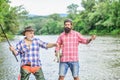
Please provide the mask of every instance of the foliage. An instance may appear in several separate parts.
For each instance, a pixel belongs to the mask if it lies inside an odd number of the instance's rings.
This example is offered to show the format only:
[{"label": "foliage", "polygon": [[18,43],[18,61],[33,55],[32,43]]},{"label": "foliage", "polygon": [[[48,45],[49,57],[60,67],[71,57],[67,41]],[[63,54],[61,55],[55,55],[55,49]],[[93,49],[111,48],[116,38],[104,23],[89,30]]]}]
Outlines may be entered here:
[{"label": "foliage", "polygon": [[[78,31],[82,30],[82,33],[89,34],[94,33],[94,30],[97,34],[120,34],[120,33],[118,33],[118,32],[120,29],[120,4],[119,0],[105,0],[107,1],[103,0],[82,0],[82,4],[85,10],[80,12],[78,16],[74,19],[74,21],[77,21],[75,25],[78,28],[75,28],[79,30]],[[79,19],[77,17],[80,16]],[[117,29],[118,31],[116,31]]]},{"label": "foliage", "polygon": [[24,27],[26,27],[30,25],[31,26],[36,30],[35,33],[35,34],[40,35],[40,34],[45,35],[46,35],[50,34],[48,35],[52,34],[50,35],[55,34],[60,34],[63,30],[63,26],[62,28],[63,24],[63,20],[65,19],[58,14],[51,14],[53,15],[45,16],[46,17],[41,16],[33,17],[29,17],[28,19],[24,20],[24,23],[22,19],[20,23],[22,23],[21,26],[25,26],[21,28],[19,32],[19,34],[23,31]]},{"label": "foliage", "polygon": [[76,4],[72,4],[67,7],[68,9],[67,13],[68,11],[68,17],[72,19],[74,19],[75,18],[78,11],[77,8],[80,7]]},{"label": "foliage", "polygon": [[[67,7],[68,11],[67,10],[68,14],[67,17],[62,17],[58,14],[54,14],[44,17],[39,16],[31,18],[29,18],[24,21],[24,25],[32,25],[36,30],[36,32],[35,33],[39,35],[40,34],[60,34],[63,30],[63,23],[64,19],[69,18],[73,20],[73,29],[83,34],[95,34],[99,35],[110,34],[120,34],[119,32],[120,28],[120,7],[119,9],[120,4],[119,0],[82,0],[82,3],[81,3],[84,8],[83,12],[78,10],[79,5],[75,4],[72,4]],[[23,29],[22,27],[21,31]]]},{"label": "foliage", "polygon": [[[80,11],[79,9],[78,11],[79,5],[76,4],[72,4],[67,7],[67,16],[63,17],[60,16],[60,14],[53,14],[46,16],[32,16],[27,15],[29,17],[26,17],[27,11],[26,13],[25,9],[22,6],[12,7],[9,5],[10,1],[8,0],[0,0],[0,24],[2,24],[7,35],[8,36],[12,34],[21,34],[21,33],[25,27],[30,26],[31,26],[36,30],[35,33],[35,34],[40,35],[47,35],[60,34],[63,30],[64,25],[63,22],[66,18],[69,18],[73,20],[73,29],[83,34],[91,34],[104,35],[108,34],[115,35],[119,35],[120,33],[120,1],[118,0],[82,0],[82,2],[81,3],[84,9],[85,10]],[[3,36],[1,29],[0,31],[0,41],[4,39],[4,34]]]},{"label": "foliage", "polygon": [[[27,13],[22,6],[12,7],[9,5],[10,1],[8,0],[0,0],[0,23],[3,27],[5,32],[8,36],[15,34],[17,31],[18,29],[19,31],[19,24],[18,19],[23,18],[21,17],[25,17],[23,16]],[[0,40],[1,42],[1,40],[5,40],[3,39],[4,37],[5,36],[1,36],[3,34],[1,30],[0,31],[0,35],[1,33],[0,37],[1,37]],[[11,36],[10,38],[12,38]]]}]

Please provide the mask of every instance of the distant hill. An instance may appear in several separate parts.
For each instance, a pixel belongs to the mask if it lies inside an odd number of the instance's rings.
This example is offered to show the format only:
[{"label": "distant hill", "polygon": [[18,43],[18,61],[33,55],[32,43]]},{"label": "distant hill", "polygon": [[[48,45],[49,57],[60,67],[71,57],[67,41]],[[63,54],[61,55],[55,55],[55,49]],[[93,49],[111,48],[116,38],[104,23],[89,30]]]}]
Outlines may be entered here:
[{"label": "distant hill", "polygon": [[[29,14],[26,16],[31,17],[39,17],[37,16],[42,17],[46,17],[50,15],[47,15],[45,16],[33,14]],[[60,13],[62,14],[58,14],[62,17],[65,17],[69,14]]]},{"label": "distant hill", "polygon": [[68,14],[60,14],[61,17],[67,17]]},{"label": "distant hill", "polygon": [[26,15],[29,17],[36,17],[41,15],[31,14]]}]

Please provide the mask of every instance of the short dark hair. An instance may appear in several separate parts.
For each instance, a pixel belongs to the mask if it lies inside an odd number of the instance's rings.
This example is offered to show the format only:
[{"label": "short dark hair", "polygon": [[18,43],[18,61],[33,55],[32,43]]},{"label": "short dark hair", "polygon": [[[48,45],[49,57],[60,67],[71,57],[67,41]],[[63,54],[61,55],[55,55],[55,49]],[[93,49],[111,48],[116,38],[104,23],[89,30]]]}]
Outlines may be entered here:
[{"label": "short dark hair", "polygon": [[64,21],[64,25],[66,22],[70,22],[72,26],[73,23],[71,19],[67,19],[65,20]]}]

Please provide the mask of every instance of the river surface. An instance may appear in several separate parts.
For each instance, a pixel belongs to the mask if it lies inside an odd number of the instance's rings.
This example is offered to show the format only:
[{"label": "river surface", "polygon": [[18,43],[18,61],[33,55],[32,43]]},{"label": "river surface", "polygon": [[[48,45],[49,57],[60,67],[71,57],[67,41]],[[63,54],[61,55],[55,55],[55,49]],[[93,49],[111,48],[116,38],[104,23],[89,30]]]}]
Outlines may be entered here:
[{"label": "river surface", "polygon": [[[79,55],[80,71],[80,75],[81,80],[120,80],[120,39],[119,37],[115,37],[105,36],[104,37],[98,36],[96,39],[89,44],[88,45],[82,44],[79,45]],[[20,60],[19,56],[17,57],[19,60],[19,62],[17,62],[12,54],[9,50],[9,46],[7,42],[3,42],[1,43],[0,44],[0,80],[17,80],[18,74],[19,76],[20,66]],[[59,64],[55,62],[54,61],[55,56],[54,55],[54,49],[56,48],[50,48],[47,50],[41,48],[40,55],[41,55],[40,57],[42,62],[42,66],[43,70],[46,80],[58,80],[58,66]],[[56,41],[58,37],[57,35],[52,35],[54,36],[37,36],[35,37],[40,37],[41,40],[48,42],[56,42]],[[13,46],[15,46],[15,45],[19,40],[23,38],[22,36],[17,36],[16,35],[15,40],[10,41]],[[73,80],[71,74],[70,70],[69,70],[65,78],[65,80]],[[32,74],[30,77],[30,80],[35,80],[34,76]],[[88,38],[91,36],[84,36]]]}]

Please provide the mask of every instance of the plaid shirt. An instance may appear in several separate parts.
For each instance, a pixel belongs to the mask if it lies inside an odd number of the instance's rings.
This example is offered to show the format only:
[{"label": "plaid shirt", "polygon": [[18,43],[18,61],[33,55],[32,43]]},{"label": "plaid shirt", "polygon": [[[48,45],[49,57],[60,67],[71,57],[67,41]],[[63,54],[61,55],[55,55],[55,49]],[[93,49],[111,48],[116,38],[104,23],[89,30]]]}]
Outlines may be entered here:
[{"label": "plaid shirt", "polygon": [[21,66],[27,64],[27,63],[31,63],[31,65],[32,67],[37,66],[41,66],[40,56],[39,51],[40,51],[40,47],[47,49],[46,47],[48,43],[44,42],[37,38],[34,38],[31,45],[30,44],[29,48],[26,46],[28,45],[26,45],[24,40],[22,40],[16,45],[16,49],[18,52],[17,56],[18,55],[20,54],[21,62]]},{"label": "plaid shirt", "polygon": [[[87,39],[85,38],[79,33],[75,31],[71,30],[71,32],[67,34],[65,32],[61,33],[57,41],[58,44],[61,45],[62,51],[62,55],[60,61],[63,62],[67,62],[78,61],[79,60],[78,55],[78,47],[79,43],[87,44],[85,43],[87,43]],[[60,49],[60,47],[56,47],[56,49],[54,50],[59,51]]]}]

